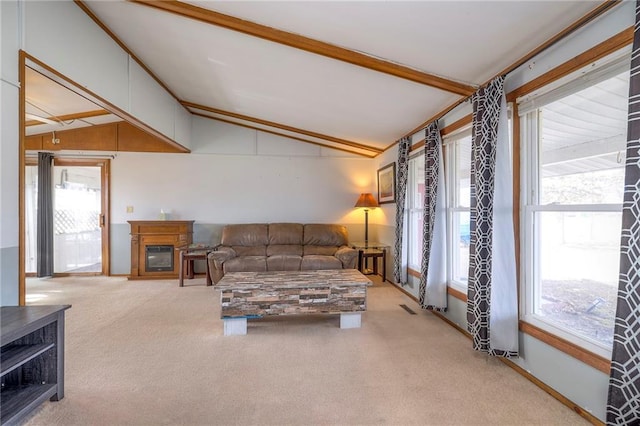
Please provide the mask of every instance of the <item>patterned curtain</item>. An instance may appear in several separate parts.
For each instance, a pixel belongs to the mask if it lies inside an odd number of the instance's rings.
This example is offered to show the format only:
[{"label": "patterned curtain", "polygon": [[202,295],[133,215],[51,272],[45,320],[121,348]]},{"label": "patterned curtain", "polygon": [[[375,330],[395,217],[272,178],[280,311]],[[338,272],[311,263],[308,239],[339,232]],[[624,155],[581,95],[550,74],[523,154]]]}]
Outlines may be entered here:
[{"label": "patterned curtain", "polygon": [[640,423],[640,276],[640,130],[640,2],[636,2],[636,16],[631,66],[628,117],[628,126],[624,197],[622,220],[621,247],[619,284],[607,407],[607,424],[624,425],[636,425]]},{"label": "patterned curtain", "polygon": [[487,87],[479,89],[472,97],[473,109],[471,174],[471,239],[469,251],[469,266],[467,311],[468,331],[473,335],[473,348],[495,356],[513,357],[518,355],[518,317],[512,196],[513,188],[508,136],[508,126],[503,75],[493,80]]},{"label": "patterned curtain", "polygon": [[424,152],[425,158],[425,188],[423,218],[423,251],[419,295],[420,305],[425,309],[440,311],[447,311],[447,285],[446,262],[447,247],[446,240],[446,214],[444,182],[444,172],[441,135],[436,121],[426,127]]},{"label": "patterned curtain", "polygon": [[37,277],[43,277],[52,276],[54,271],[53,246],[53,237],[54,233],[53,224],[53,206],[52,163],[53,157],[52,153],[38,152],[38,172],[37,221]]},{"label": "patterned curtain", "polygon": [[398,158],[396,172],[397,172],[396,183],[396,213],[395,246],[394,271],[394,281],[399,284],[403,285],[407,283],[407,271],[408,267],[407,246],[407,225],[404,219],[408,176],[408,171],[409,153],[411,145],[411,140],[408,136],[399,140],[398,147]]}]

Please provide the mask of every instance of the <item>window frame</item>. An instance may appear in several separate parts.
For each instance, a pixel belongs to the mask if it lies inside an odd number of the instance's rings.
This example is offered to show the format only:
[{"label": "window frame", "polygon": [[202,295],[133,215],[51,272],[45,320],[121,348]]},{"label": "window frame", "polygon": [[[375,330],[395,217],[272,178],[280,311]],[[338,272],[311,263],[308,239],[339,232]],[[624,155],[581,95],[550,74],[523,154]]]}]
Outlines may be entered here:
[{"label": "window frame", "polygon": [[[416,148],[410,152],[409,158],[408,183],[407,187],[411,189],[407,194],[407,201],[406,215],[407,225],[407,233],[409,240],[407,243],[407,265],[409,272],[414,271],[419,275],[422,269],[421,260],[422,249],[420,247],[415,254],[411,251],[412,244],[412,239],[416,237],[418,231],[422,235],[423,229],[413,229],[412,222],[412,214],[424,214],[424,200],[419,204],[423,207],[415,208],[415,196],[418,192],[413,190],[420,183],[416,181],[417,171],[414,165],[418,158],[422,157],[424,162],[424,154],[422,149]],[[419,264],[414,264],[412,256],[419,256]]]},{"label": "window frame", "polygon": [[[591,73],[585,73],[571,80],[567,84],[543,93],[539,97],[547,100],[532,108],[526,108],[518,114],[521,141],[520,152],[521,183],[520,208],[520,256],[522,263],[520,270],[521,283],[520,302],[520,320],[554,337],[559,338],[576,347],[578,351],[585,350],[599,358],[611,359],[611,348],[600,342],[578,333],[535,313],[537,292],[536,274],[540,271],[539,239],[536,235],[537,231],[536,217],[541,212],[575,212],[598,213],[603,212],[622,213],[622,203],[616,204],[607,203],[595,204],[540,204],[540,197],[540,138],[541,122],[538,109],[555,100],[564,98],[603,81],[602,74],[612,74],[611,68],[623,71],[624,65],[620,65],[619,61],[613,64],[606,64],[592,71],[594,76],[590,85],[585,85],[583,80],[588,79]],[[528,96],[525,102],[531,103],[535,96]]]},{"label": "window frame", "polygon": [[455,277],[454,268],[456,256],[454,248],[458,239],[454,234],[455,213],[470,213],[470,207],[463,207],[459,205],[459,189],[457,184],[459,176],[458,164],[459,142],[463,139],[472,135],[471,123],[443,137],[443,148],[445,175],[447,226],[447,277],[448,287],[458,292],[467,293],[467,283],[453,278]]}]

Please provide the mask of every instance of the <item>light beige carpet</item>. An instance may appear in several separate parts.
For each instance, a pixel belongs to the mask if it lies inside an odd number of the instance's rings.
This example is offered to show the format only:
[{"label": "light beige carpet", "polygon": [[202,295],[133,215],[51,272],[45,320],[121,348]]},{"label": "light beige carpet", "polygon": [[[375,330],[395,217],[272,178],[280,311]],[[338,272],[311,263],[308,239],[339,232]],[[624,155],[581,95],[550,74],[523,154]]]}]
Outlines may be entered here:
[{"label": "light beige carpet", "polygon": [[[340,330],[338,316],[282,317],[249,321],[247,336],[224,337],[217,290],[204,286],[204,278],[189,279],[181,289],[175,280],[129,281],[125,278],[88,277],[84,278],[28,279],[27,288],[29,304],[73,304],[66,317],[66,397],[60,402],[45,402],[27,421],[28,425],[367,425],[520,425],[524,424],[559,425],[583,424],[587,422],[504,364],[472,350],[470,340],[429,312],[422,312],[413,301],[388,284],[378,283],[368,291],[368,311],[363,315],[362,328]],[[398,305],[405,304],[419,313],[411,316]]]}]

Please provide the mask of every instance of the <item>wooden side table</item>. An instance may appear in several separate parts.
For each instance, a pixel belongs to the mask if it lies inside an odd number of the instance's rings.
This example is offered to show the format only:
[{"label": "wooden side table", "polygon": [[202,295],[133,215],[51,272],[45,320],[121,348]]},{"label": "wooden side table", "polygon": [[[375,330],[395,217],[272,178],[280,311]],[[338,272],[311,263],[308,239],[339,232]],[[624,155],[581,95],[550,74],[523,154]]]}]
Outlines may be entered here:
[{"label": "wooden side table", "polygon": [[207,259],[210,252],[215,251],[216,247],[198,245],[182,246],[177,249],[180,251],[179,268],[179,286],[184,287],[184,279],[185,273],[188,279],[194,279],[194,260],[205,260],[206,282],[206,286],[212,286],[212,280]]},{"label": "wooden side table", "polygon": [[375,242],[355,242],[350,244],[352,248],[357,249],[359,253],[358,260],[358,269],[364,274],[368,274],[368,259],[373,259],[373,268],[372,273],[378,276],[378,262],[381,258],[382,264],[382,272],[383,282],[386,282],[386,255],[388,246]]},{"label": "wooden side table", "polygon": [[373,249],[369,248],[367,249],[361,249],[359,252],[359,268],[362,273],[365,274],[368,272],[368,259],[373,259],[373,267],[372,272],[374,275],[378,275],[378,259],[382,259],[382,272],[383,282],[387,281],[386,280],[386,250]]}]

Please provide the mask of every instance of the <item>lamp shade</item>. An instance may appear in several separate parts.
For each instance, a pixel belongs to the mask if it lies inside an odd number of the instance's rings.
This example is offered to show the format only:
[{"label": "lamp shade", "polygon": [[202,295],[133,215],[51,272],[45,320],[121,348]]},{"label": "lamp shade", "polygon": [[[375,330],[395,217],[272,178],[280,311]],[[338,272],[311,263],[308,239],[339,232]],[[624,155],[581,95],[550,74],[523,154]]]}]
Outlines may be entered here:
[{"label": "lamp shade", "polygon": [[359,197],[354,207],[363,207],[368,208],[379,207],[377,200],[373,197],[371,193],[362,193]]}]

